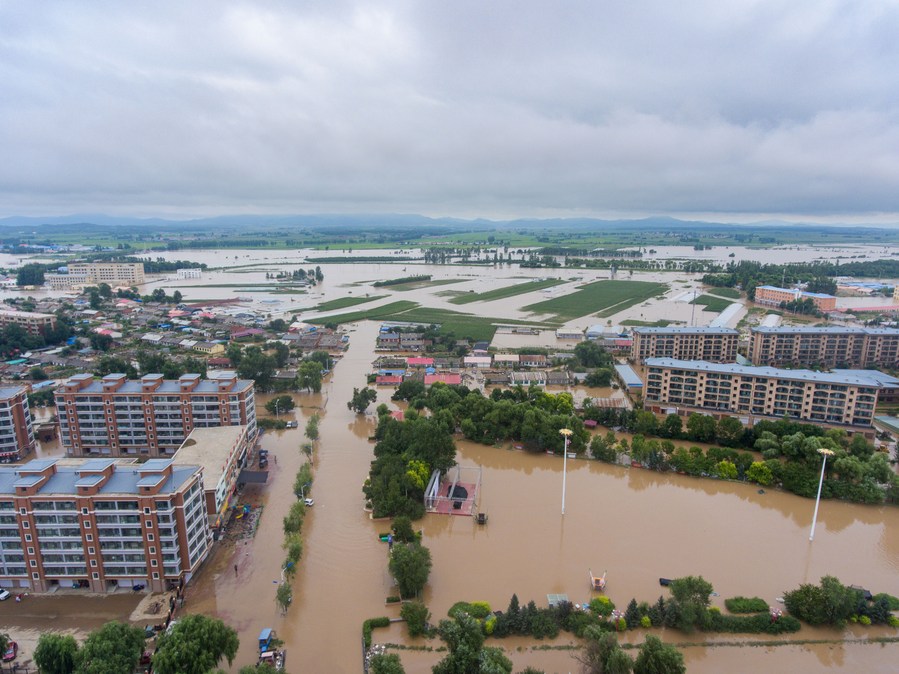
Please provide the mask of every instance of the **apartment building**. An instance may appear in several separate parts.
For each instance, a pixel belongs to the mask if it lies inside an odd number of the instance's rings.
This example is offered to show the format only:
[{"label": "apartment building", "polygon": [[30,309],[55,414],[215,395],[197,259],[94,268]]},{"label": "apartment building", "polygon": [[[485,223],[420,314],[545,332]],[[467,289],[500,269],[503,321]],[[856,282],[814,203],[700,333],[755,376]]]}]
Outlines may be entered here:
[{"label": "apartment building", "polygon": [[739,335],[737,330],[729,328],[708,327],[637,327],[632,330],[633,338],[630,355],[633,361],[642,362],[648,358],[670,358],[684,360],[700,360],[712,362],[735,362]]},{"label": "apartment building", "polygon": [[849,373],[793,370],[657,358],[646,359],[644,374],[644,399],[648,406],[660,411],[672,407],[681,410],[753,417],[790,418],[824,424],[871,427],[881,383],[876,374],[866,375],[860,371]]},{"label": "apartment building", "polygon": [[876,366],[895,368],[899,365],[899,329],[827,326],[829,327],[757,327],[750,330],[750,360],[757,365],[802,365],[807,366],[864,368]]},{"label": "apartment building", "polygon": [[19,311],[0,309],[0,327],[8,325],[18,325],[31,335],[43,335],[56,328],[56,316],[52,314],[24,311]]},{"label": "apartment building", "polygon": [[243,426],[220,426],[222,427],[200,428],[193,430],[173,457],[174,465],[198,465],[203,469],[205,498],[206,507],[211,527],[217,529],[226,521],[227,513],[237,497],[238,479],[242,469],[246,467],[251,445],[247,427]]},{"label": "apartment building", "polygon": [[29,408],[26,389],[22,387],[2,387],[0,391],[0,462],[7,463],[20,460],[34,450],[35,442],[33,423]]},{"label": "apartment building", "polygon": [[254,385],[252,380],[239,380],[232,371],[219,371],[204,380],[197,374],[186,374],[175,380],[165,380],[161,374],[148,374],[136,380],[128,380],[124,374],[111,374],[99,379],[87,374],[75,375],[61,385],[56,394],[61,440],[70,456],[116,456],[143,455],[153,457],[173,455],[195,428],[245,425],[251,439],[255,439],[257,431]]},{"label": "apartment building", "polygon": [[790,302],[798,300],[811,299],[817,309],[821,311],[831,311],[835,309],[836,300],[835,296],[821,293],[806,292],[799,289],[789,289],[766,285],[755,288],[754,301],[758,304],[777,307],[784,302]]},{"label": "apartment building", "polygon": [[113,287],[120,286],[139,286],[145,283],[144,263],[127,263],[93,262],[91,263],[69,263],[66,274],[45,274],[45,284],[54,289],[70,289],[75,287],[105,283]]},{"label": "apartment building", "polygon": [[170,460],[157,459],[125,464],[106,459],[82,460],[69,465],[54,459],[39,459],[20,466],[0,466],[0,586],[42,592],[52,591],[56,587],[80,587],[92,592],[106,592],[141,585],[156,593],[189,581],[209,553],[212,542],[204,498],[202,469],[198,466],[176,465]]}]

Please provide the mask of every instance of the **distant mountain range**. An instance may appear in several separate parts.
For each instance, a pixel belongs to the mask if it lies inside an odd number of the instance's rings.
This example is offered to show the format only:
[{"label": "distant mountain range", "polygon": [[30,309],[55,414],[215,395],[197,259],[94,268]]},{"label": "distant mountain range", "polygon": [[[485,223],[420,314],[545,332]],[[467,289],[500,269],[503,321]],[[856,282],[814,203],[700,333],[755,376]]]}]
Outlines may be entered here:
[{"label": "distant mountain range", "polygon": [[380,227],[466,230],[505,229],[522,229],[611,230],[625,228],[633,230],[710,230],[750,228],[780,229],[847,230],[856,231],[869,229],[880,230],[898,228],[899,224],[869,225],[794,223],[783,221],[765,221],[734,224],[709,221],[684,220],[663,216],[634,219],[561,218],[500,220],[445,218],[435,218],[414,214],[327,214],[305,215],[232,215],[179,220],[159,218],[143,218],[111,216],[100,214],[76,214],[72,215],[43,217],[13,216],[0,219],[0,228],[25,228],[30,229],[58,226],[83,226],[187,231],[194,230],[276,227],[300,227],[316,229],[344,226],[356,228],[376,228]]}]

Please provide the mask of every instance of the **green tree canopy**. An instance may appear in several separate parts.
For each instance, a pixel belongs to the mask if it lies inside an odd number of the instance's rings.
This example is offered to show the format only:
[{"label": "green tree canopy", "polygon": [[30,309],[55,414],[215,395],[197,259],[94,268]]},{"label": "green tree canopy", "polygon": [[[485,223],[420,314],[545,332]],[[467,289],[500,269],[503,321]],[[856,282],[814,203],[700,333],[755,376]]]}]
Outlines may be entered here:
[{"label": "green tree canopy", "polygon": [[145,635],[143,629],[115,621],[111,621],[89,634],[78,654],[75,674],[121,674],[125,672],[133,672],[137,666],[145,644]]},{"label": "green tree canopy", "polygon": [[237,651],[239,643],[236,631],[219,620],[200,614],[195,614],[179,619],[170,630],[161,636],[158,643],[158,649],[153,658],[154,671],[158,674],[206,674],[215,668],[224,657],[230,665]]},{"label": "green tree canopy", "polygon": [[409,598],[418,595],[426,584],[432,565],[430,551],[425,547],[417,543],[401,544],[394,544],[390,558],[389,569],[399,585],[401,596]]},{"label": "green tree canopy", "polygon": [[360,389],[354,387],[352,399],[347,404],[348,409],[354,411],[358,414],[363,414],[369,405],[377,399],[377,391],[368,387]]},{"label": "green tree canopy", "polygon": [[34,652],[34,659],[35,663],[43,674],[72,674],[75,669],[78,651],[78,645],[73,636],[49,632],[44,632],[40,637]]},{"label": "green tree canopy", "polygon": [[673,646],[666,644],[654,635],[647,635],[644,643],[640,646],[638,654],[634,664],[634,674],[685,674],[686,670],[682,653]]}]

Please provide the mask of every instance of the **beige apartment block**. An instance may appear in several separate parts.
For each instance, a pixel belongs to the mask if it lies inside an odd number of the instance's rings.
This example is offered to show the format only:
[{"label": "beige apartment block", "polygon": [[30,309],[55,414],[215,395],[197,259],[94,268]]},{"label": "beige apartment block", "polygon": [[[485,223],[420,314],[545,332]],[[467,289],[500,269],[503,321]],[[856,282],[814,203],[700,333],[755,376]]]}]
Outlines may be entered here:
[{"label": "beige apartment block", "polygon": [[712,362],[733,362],[736,357],[739,331],[729,328],[703,327],[637,327],[632,330],[633,340],[630,356],[633,361],[642,362],[649,358],[663,357],[684,360],[700,360]]},{"label": "beige apartment block", "polygon": [[56,316],[51,314],[23,311],[0,309],[0,327],[11,324],[20,326],[27,332],[32,335],[42,335],[56,327]]},{"label": "beige apartment block", "polygon": [[75,287],[105,283],[113,287],[120,286],[139,286],[145,283],[144,263],[126,263],[95,262],[91,263],[71,263],[67,266],[68,274],[45,274],[45,283],[54,289],[70,289]]},{"label": "beige apartment block", "polygon": [[137,380],[128,380],[124,374],[111,374],[99,379],[87,374],[75,375],[61,385],[56,394],[61,440],[69,456],[172,456],[194,429],[224,426],[246,426],[251,440],[255,440],[257,429],[254,382],[250,380],[240,380],[233,372],[223,371],[205,380],[197,374],[186,374],[175,380],[165,380],[161,374],[148,374]]},{"label": "beige apartment block", "polygon": [[881,374],[874,371],[868,376],[862,370],[851,373],[832,373],[759,367],[657,358],[646,360],[644,372],[644,400],[648,407],[661,411],[672,408],[678,411],[697,411],[746,417],[748,422],[754,417],[777,419],[788,418],[824,424],[863,427],[871,427],[882,381]]},{"label": "beige apartment block", "polygon": [[896,368],[899,364],[899,329],[885,328],[834,327],[757,327],[751,329],[750,359],[754,364],[775,366],[788,365],[815,366],[826,368],[842,367],[857,368],[879,367]]},{"label": "beige apartment block", "polygon": [[203,469],[196,465],[173,464],[172,460],[155,459],[142,463],[123,463],[108,459],[95,459],[72,462],[39,458],[18,466],[0,466],[0,586],[42,592],[76,586],[95,593],[142,585],[156,593],[188,582],[210,552],[212,541],[203,486]]}]

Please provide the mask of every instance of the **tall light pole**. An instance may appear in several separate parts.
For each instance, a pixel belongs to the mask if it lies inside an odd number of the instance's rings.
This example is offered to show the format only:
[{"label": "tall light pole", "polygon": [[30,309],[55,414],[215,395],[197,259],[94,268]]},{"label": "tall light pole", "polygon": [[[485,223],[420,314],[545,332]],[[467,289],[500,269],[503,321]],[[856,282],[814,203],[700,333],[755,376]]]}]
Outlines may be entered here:
[{"label": "tall light pole", "polygon": [[564,437],[563,464],[563,474],[562,497],[562,506],[561,513],[564,517],[565,513],[566,481],[567,477],[567,462],[569,439],[573,432],[573,431],[567,428],[563,428],[558,431]]},{"label": "tall light pole", "polygon": [[818,512],[820,501],[827,458],[834,455],[834,451],[826,448],[818,448],[818,453],[822,455],[822,466],[815,506],[809,541],[813,541],[814,537]]}]

